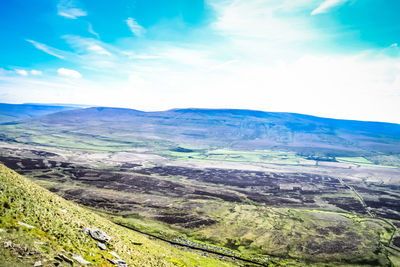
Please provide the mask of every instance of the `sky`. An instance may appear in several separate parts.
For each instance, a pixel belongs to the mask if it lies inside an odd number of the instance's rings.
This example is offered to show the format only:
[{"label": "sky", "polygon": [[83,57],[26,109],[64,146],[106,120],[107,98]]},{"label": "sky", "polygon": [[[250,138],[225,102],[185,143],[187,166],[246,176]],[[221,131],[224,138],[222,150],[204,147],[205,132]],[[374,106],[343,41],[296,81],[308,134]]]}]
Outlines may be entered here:
[{"label": "sky", "polygon": [[14,0],[0,2],[0,102],[15,103],[68,103],[131,108],[148,111],[193,107],[200,108],[232,108],[299,113],[336,118],[400,123],[400,21],[398,17],[400,1],[396,0],[178,0],[171,1],[161,0]]}]

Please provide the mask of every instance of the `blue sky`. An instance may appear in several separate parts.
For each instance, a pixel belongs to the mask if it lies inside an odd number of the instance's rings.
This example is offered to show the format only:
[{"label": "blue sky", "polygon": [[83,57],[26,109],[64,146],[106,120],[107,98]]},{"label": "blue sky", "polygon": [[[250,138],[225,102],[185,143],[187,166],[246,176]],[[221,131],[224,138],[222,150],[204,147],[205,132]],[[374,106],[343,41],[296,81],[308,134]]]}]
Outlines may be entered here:
[{"label": "blue sky", "polygon": [[400,1],[396,0],[192,0],[163,1],[159,0],[116,0],[112,1],[94,0],[14,0],[2,1],[0,11],[0,102],[72,103],[127,107],[145,110],[160,110],[189,107],[210,108],[240,108],[303,113],[336,118],[400,122],[400,23],[398,16]]}]

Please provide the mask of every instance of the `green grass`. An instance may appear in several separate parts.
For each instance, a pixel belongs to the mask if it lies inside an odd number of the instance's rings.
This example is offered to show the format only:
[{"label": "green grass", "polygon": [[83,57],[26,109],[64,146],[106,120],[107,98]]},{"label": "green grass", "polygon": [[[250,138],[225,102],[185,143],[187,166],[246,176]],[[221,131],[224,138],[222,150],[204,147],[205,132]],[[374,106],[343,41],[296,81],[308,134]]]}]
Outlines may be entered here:
[{"label": "green grass", "polygon": [[177,160],[198,161],[240,162],[241,163],[259,163],[282,164],[292,165],[305,164],[314,165],[316,161],[308,160],[298,155],[294,152],[290,152],[269,150],[260,150],[248,151],[225,149],[212,149],[208,150],[204,149],[188,148],[193,150],[193,152],[180,152],[168,150],[164,150],[158,151],[158,153],[171,159]]},{"label": "green grass", "polygon": [[387,164],[387,162],[378,162],[380,161],[373,162],[364,157],[337,157],[336,159],[338,162],[355,164],[358,165],[369,166],[373,166],[391,168],[396,168],[400,167],[396,164],[394,165],[392,165]]},{"label": "green grass", "polygon": [[[29,250],[39,252],[41,255],[27,256],[18,259],[18,252],[0,246],[0,262],[16,266],[32,265],[37,259],[50,264],[57,253],[62,253],[70,257],[72,253],[81,255],[87,260],[98,266],[110,266],[106,258],[113,258],[107,251],[101,251],[96,245],[95,241],[81,231],[86,227],[101,229],[111,236],[111,241],[107,244],[110,251],[114,251],[131,266],[229,266],[231,263],[224,263],[212,258],[202,257],[197,253],[180,250],[160,241],[150,239],[145,236],[118,226],[106,219],[57,196],[0,164],[0,230],[0,240],[4,242],[11,241],[15,244],[27,246]],[[144,244],[141,246],[134,246],[130,244],[130,239]],[[30,228],[19,225],[18,222],[23,222],[36,227]],[[62,212],[62,208],[68,211],[66,213]]]},{"label": "green grass", "polygon": [[[232,246],[232,240],[236,245],[238,250],[245,255],[266,254],[279,256],[288,259],[295,258],[313,262],[327,262],[332,263],[337,262],[341,264],[358,261],[363,261],[373,267],[374,260],[385,261],[384,255],[378,255],[374,252],[380,241],[384,242],[391,233],[378,221],[374,224],[366,224],[366,219],[355,215],[350,219],[346,219],[343,214],[316,210],[312,210],[288,208],[274,208],[270,207],[236,204],[224,205],[220,203],[216,205],[207,207],[214,216],[219,219],[221,223],[194,232],[193,237],[206,240],[211,240],[218,245],[228,247]],[[342,241],[346,244],[357,242],[354,250],[338,253],[323,253],[324,246]],[[323,250],[318,255],[307,252],[307,247],[314,244]],[[340,229],[337,233],[332,229]],[[322,231],[327,231],[327,234],[322,234]]]},{"label": "green grass", "polygon": [[368,160],[363,157],[337,157],[336,160],[340,162],[353,163],[357,164],[370,165],[375,165],[370,161]]},{"label": "green grass", "polygon": [[[358,263],[363,262],[363,266],[376,266],[376,261],[380,264],[386,264],[386,259],[383,253],[375,254],[380,242],[386,243],[391,235],[391,231],[384,222],[378,219],[366,218],[353,214],[321,210],[271,207],[260,205],[256,206],[252,205],[203,200],[205,205],[199,211],[220,222],[210,226],[193,229],[181,229],[139,216],[114,217],[115,220],[153,234],[172,239],[176,237],[182,237],[200,243],[210,244],[235,251],[243,257],[256,259],[260,262],[267,260],[279,264],[283,264],[282,258],[290,266],[300,265],[315,266],[358,266]],[[313,244],[322,249],[326,246],[340,242],[346,245],[356,242],[355,247],[344,252],[335,253],[321,252],[314,254],[306,249]],[[301,260],[297,263],[294,259]]]},{"label": "green grass", "polygon": [[[121,129],[118,133],[114,133],[111,129],[103,126],[99,126],[95,129],[90,128],[71,129],[68,125],[53,127],[32,121],[29,125],[22,124],[8,125],[2,125],[0,128],[2,133],[9,138],[21,143],[44,146],[48,146],[67,149],[75,149],[87,151],[102,152],[115,152],[124,151],[137,148],[145,148],[152,153],[158,154],[174,160],[197,161],[210,161],[246,163],[259,163],[293,165],[315,165],[315,161],[307,159],[299,155],[295,152],[274,150],[253,150],[249,151],[241,150],[215,148],[205,145],[207,148],[185,147],[193,150],[193,152],[181,152],[171,151],[171,149],[180,145],[170,140],[148,137],[144,137],[138,132],[132,132]],[[378,154],[367,158],[362,156],[352,157],[336,157],[337,162],[369,166],[392,167],[400,167],[400,155],[382,155]]]}]

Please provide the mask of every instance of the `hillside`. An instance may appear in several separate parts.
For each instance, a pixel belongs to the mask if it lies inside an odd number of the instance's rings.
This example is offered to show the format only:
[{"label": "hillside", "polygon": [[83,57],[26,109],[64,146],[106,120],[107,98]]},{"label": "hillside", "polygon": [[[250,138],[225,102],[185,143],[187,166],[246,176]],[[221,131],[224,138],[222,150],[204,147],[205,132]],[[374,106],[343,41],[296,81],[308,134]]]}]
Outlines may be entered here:
[{"label": "hillside", "polygon": [[[269,149],[291,151],[305,157],[322,158],[366,156],[377,162],[383,157],[389,156],[398,160],[396,155],[400,153],[400,125],[389,123],[354,121],[330,119],[291,113],[266,112],[246,110],[179,109],[160,112],[144,112],[130,109],[112,108],[88,108],[54,113],[6,125],[0,125],[0,129],[3,133],[2,140],[50,146],[54,143],[59,146],[61,141],[54,139],[60,137],[72,144],[80,142],[106,150],[121,150],[140,147],[158,147],[188,146],[202,148],[227,148],[239,150],[252,150]],[[63,147],[74,147],[70,144],[62,144]]]},{"label": "hillside", "polygon": [[[0,125],[0,162],[30,179],[34,184],[2,166],[1,204],[1,238],[7,242],[2,251],[4,262],[32,264],[37,261],[53,262],[59,253],[71,259],[74,254],[81,256],[86,260],[101,265],[117,259],[108,252],[113,250],[125,261],[134,266],[197,266],[221,266],[220,256],[230,264],[238,264],[238,260],[230,261],[232,256],[252,262],[297,266],[385,266],[398,261],[400,213],[399,207],[400,125],[384,123],[337,120],[289,113],[276,113],[245,110],[213,110],[191,109],[151,112],[114,108],[88,108],[63,111]],[[95,241],[82,231],[87,227],[100,229],[112,237],[107,250],[100,250]],[[152,239],[118,226],[110,221],[133,228],[159,239],[167,240],[180,248]],[[26,251],[39,251],[41,256],[25,257],[20,250],[22,245],[31,247]],[[194,249],[206,247],[212,249],[208,256]],[[192,250],[181,247],[191,243]],[[75,204],[84,206],[95,214],[81,208]],[[25,224],[36,227],[27,229]],[[131,240],[142,245],[134,245]]]},{"label": "hillside", "polygon": [[67,106],[55,105],[33,104],[10,104],[0,103],[0,123],[2,123],[19,120],[29,118],[40,116],[61,111],[70,110],[77,108],[78,107]]},{"label": "hillside", "polygon": [[[0,199],[1,203],[0,212],[0,260],[1,266],[33,266],[36,262],[37,266],[53,266],[57,262],[64,266],[71,266],[67,261],[71,260],[75,263],[87,261],[98,266],[112,266],[109,260],[117,260],[116,254],[130,266],[229,266],[229,263],[224,263],[208,257],[202,257],[200,253],[184,251],[157,240],[151,240],[145,236],[118,226],[104,218],[59,197],[0,164]],[[107,247],[104,251],[97,246],[98,242],[84,232],[84,228],[100,229],[110,236],[111,240],[105,243]]]}]

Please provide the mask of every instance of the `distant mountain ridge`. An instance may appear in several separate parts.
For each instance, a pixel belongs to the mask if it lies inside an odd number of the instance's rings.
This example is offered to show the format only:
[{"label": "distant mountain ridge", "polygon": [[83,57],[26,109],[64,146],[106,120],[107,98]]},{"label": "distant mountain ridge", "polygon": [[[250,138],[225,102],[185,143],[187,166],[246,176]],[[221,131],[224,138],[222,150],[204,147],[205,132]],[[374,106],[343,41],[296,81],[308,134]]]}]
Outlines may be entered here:
[{"label": "distant mountain ridge", "polygon": [[43,135],[48,131],[78,132],[88,134],[102,135],[107,134],[107,138],[148,137],[162,139],[180,144],[219,147],[250,150],[259,149],[279,149],[295,151],[304,154],[319,154],[336,156],[363,155],[374,153],[380,153],[387,154],[400,153],[400,125],[391,123],[342,120],[317,117],[303,114],[229,109],[179,109],[157,112],[146,112],[132,109],[100,107],[62,111],[24,120],[17,123],[19,127],[31,127],[31,123],[40,123]]},{"label": "distant mountain ridge", "polygon": [[34,117],[40,116],[56,112],[74,109],[78,108],[74,106],[60,105],[55,105],[33,104],[14,104],[0,103],[0,123],[14,121]]}]

